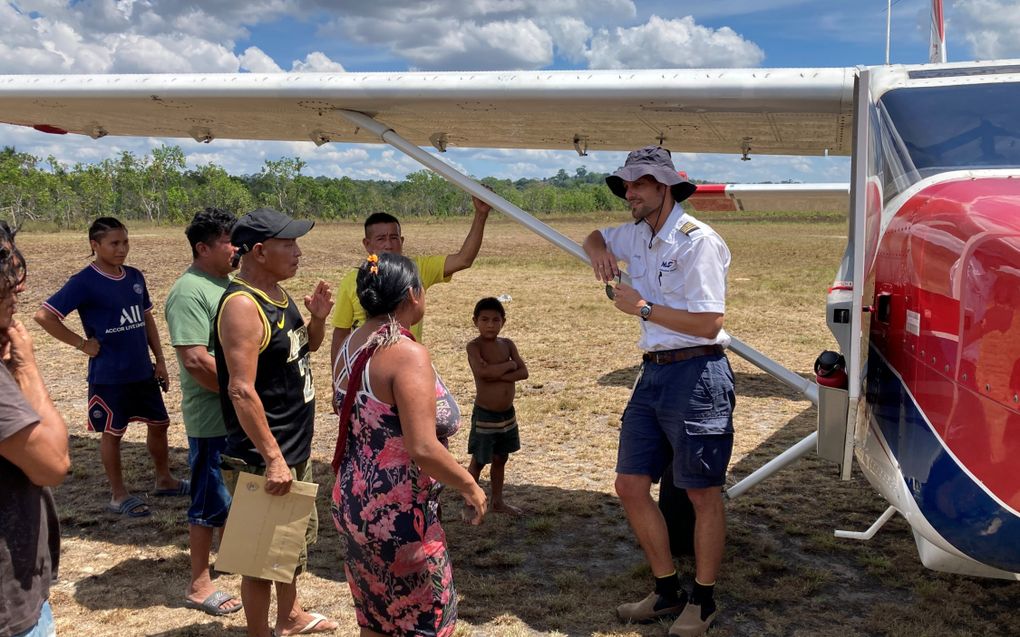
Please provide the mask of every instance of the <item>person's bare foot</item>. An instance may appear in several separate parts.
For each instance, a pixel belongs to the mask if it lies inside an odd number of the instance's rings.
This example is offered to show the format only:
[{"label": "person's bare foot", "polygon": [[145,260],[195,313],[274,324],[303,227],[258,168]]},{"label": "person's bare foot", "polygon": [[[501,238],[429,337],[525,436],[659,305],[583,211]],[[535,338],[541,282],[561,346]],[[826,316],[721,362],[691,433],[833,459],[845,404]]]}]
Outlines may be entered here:
[{"label": "person's bare foot", "polygon": [[493,502],[492,511],[507,514],[514,516],[522,516],[524,513],[522,509],[509,504],[502,500],[497,502]]},{"label": "person's bare foot", "polygon": [[277,625],[276,630],[276,634],[281,636],[294,635],[313,634],[332,633],[340,627],[338,623],[318,613],[310,613],[302,611],[292,617],[286,625]]}]

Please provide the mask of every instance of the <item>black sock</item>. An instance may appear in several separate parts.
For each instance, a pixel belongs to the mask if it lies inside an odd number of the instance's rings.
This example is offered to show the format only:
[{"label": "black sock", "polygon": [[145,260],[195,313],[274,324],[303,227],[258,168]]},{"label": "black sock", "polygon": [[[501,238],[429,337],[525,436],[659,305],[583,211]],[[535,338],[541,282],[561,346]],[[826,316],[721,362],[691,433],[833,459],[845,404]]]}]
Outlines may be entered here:
[{"label": "black sock", "polygon": [[679,578],[675,571],[669,575],[655,578],[655,592],[659,597],[659,601],[655,606],[660,607],[678,605],[679,600],[680,588]]},{"label": "black sock", "polygon": [[716,605],[713,598],[714,590],[714,585],[702,585],[695,580],[691,597],[691,602],[700,606],[701,610],[701,618],[703,621],[716,610]]}]

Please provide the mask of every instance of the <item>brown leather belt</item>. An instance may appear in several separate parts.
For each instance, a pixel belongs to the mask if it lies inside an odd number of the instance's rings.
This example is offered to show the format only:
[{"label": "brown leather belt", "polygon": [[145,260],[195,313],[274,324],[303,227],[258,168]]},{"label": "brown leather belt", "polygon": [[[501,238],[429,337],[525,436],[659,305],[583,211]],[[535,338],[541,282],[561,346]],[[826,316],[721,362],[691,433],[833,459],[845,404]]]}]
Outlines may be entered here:
[{"label": "brown leather belt", "polygon": [[643,361],[661,365],[684,361],[697,357],[713,355],[720,355],[724,353],[724,348],[719,345],[705,345],[679,349],[645,352],[642,357]]}]

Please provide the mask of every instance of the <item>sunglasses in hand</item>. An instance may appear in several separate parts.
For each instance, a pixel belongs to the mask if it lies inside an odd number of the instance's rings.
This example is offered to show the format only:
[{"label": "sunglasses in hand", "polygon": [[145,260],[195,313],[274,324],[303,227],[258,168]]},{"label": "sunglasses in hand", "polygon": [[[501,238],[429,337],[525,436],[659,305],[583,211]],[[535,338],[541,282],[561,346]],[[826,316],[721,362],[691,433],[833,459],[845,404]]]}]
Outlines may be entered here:
[{"label": "sunglasses in hand", "polygon": [[612,282],[607,282],[605,285],[605,290],[607,297],[611,300],[615,300],[615,285],[619,285],[621,282],[621,275],[617,274],[614,278]]}]

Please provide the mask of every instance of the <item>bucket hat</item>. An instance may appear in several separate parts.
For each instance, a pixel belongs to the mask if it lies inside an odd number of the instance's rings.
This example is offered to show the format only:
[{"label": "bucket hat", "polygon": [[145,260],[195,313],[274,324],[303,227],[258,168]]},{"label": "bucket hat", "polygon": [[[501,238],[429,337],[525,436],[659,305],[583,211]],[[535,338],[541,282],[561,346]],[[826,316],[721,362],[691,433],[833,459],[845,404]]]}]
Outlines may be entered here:
[{"label": "bucket hat", "polygon": [[679,175],[672,161],[670,153],[667,149],[657,146],[649,146],[630,152],[623,166],[606,178],[606,182],[613,194],[620,198],[626,198],[626,186],[624,182],[632,182],[646,175],[653,177],[656,181],[670,187],[675,202],[680,202],[691,196],[698,189],[695,185]]}]

